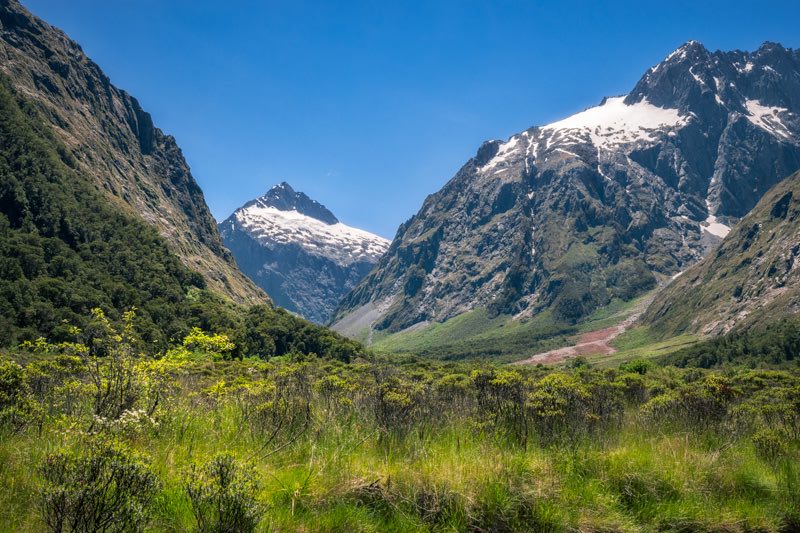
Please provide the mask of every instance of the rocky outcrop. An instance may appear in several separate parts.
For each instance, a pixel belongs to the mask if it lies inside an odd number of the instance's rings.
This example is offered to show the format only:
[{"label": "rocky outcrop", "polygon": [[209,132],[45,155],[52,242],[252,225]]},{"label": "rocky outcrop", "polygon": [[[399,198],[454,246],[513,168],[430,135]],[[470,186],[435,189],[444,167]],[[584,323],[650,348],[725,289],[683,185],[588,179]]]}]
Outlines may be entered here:
[{"label": "rocky outcrop", "polygon": [[15,0],[1,0],[0,8],[0,71],[11,79],[15,89],[36,105],[86,176],[121,209],[150,223],[166,238],[171,249],[188,267],[201,273],[211,288],[240,302],[266,302],[268,297],[239,271],[231,255],[222,244],[215,222],[174,138],[154,127],[151,116],[143,110],[135,98],[114,86],[100,68],[85,55],[80,46],[62,32],[30,14]]},{"label": "rocky outcrop", "polygon": [[376,235],[343,224],[325,207],[301,192],[295,191],[284,182],[269,190],[265,195],[247,203],[220,224],[220,231],[226,245],[232,252],[243,271],[270,295],[277,304],[310,320],[320,323],[327,323],[340,299],[357,284],[373,267],[389,246],[388,241]]},{"label": "rocky outcrop", "polygon": [[658,278],[669,277],[704,257],[769,188],[800,167],[800,53],[769,42],[754,52],[711,52],[692,40],[647,71],[628,95],[604,99],[599,105],[552,124],[531,128],[504,141],[487,141],[441,190],[427,198],[419,212],[399,228],[391,247],[375,269],[343,301],[336,313],[337,324],[350,324],[349,316],[370,316],[370,327],[395,332],[425,321],[443,321],[478,307],[524,319],[548,309],[561,320],[575,322],[615,298],[629,299],[654,286]]}]

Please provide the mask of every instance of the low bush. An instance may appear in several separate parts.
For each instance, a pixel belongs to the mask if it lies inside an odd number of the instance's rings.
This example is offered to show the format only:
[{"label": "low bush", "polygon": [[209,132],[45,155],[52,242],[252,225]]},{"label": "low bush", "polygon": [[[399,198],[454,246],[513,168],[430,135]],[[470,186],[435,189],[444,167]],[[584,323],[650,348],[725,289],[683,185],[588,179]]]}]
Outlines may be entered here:
[{"label": "low bush", "polygon": [[222,454],[213,458],[202,467],[194,466],[187,476],[186,488],[197,523],[197,530],[204,533],[245,533],[255,531],[261,519],[262,510],[256,498],[259,488],[254,472],[250,469],[239,465],[231,454]]},{"label": "low bush", "polygon": [[160,487],[160,482],[144,460],[118,442],[92,441],[80,449],[58,452],[47,456],[41,468],[41,473],[46,485],[42,489],[42,514],[47,527],[53,532],[112,532],[135,531],[142,529],[147,524],[150,503]]}]

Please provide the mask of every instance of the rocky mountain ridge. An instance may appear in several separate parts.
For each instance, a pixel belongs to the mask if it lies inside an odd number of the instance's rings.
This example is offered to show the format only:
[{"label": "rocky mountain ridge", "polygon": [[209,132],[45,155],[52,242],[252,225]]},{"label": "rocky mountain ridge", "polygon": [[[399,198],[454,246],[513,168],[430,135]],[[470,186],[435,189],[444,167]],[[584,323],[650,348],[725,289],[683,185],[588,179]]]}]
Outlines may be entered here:
[{"label": "rocky mountain ridge", "polygon": [[600,105],[548,125],[528,129],[504,141],[487,141],[441,190],[427,198],[419,212],[399,228],[391,247],[375,269],[343,301],[336,314],[337,329],[356,336],[366,328],[393,332],[451,318],[478,307],[524,319],[548,309],[561,319],[573,323],[614,298],[629,299],[655,286],[657,279],[671,276],[697,261],[724,237],[732,224],[748,212],[768,189],[800,166],[800,53],[768,42],[754,52],[711,52],[692,40],[649,69],[628,95],[604,99]]},{"label": "rocky mountain ridge", "polygon": [[92,179],[96,188],[127,214],[143,219],[155,227],[186,266],[202,274],[212,289],[237,301],[251,303],[268,301],[267,296],[238,270],[232,257],[222,244],[216,225],[203,196],[174,138],[154,126],[152,119],[135,98],[114,86],[98,65],[88,58],[79,45],[61,31],[34,16],[15,0],[1,0],[0,5],[0,72],[10,79],[15,89],[36,105],[84,174]]},{"label": "rocky mountain ridge", "polygon": [[261,287],[267,291],[278,305],[319,323],[326,323],[343,295],[353,288],[374,266],[389,246],[389,241],[371,233],[343,224],[324,206],[301,192],[297,192],[285,181],[268,190],[266,194],[243,205],[219,225],[222,238],[235,257],[242,270]]}]

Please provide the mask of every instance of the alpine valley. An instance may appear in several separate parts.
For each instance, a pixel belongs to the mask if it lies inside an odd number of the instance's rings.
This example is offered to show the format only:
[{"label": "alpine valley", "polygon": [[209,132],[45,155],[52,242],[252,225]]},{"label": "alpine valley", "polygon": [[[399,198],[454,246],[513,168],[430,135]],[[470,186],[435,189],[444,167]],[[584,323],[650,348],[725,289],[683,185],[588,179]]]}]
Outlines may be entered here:
[{"label": "alpine valley", "polygon": [[[501,140],[489,141],[388,240],[345,224],[323,205],[283,181],[217,223],[193,174],[175,138],[162,131],[135,98],[116,86],[68,35],[31,14],[18,0],[0,0],[0,532],[140,532],[787,533],[800,532],[800,52],[768,41],[755,51],[711,51],[691,40],[644,73],[628,94],[604,98],[594,107]],[[211,154],[227,177],[224,194],[251,195],[229,185],[261,168],[286,170],[347,180],[356,166],[370,178],[361,190],[390,200],[391,172],[411,176],[427,165],[420,150],[403,150],[403,126],[441,162],[449,153],[437,129],[461,127],[479,95],[484,112],[496,113],[496,72],[517,69],[501,88],[530,99],[530,72],[552,84],[580,53],[603,68],[609,51],[619,51],[618,66],[638,77],[634,40],[651,36],[660,56],[686,38],[690,16],[724,42],[760,42],[767,35],[794,35],[800,8],[790,3],[705,2],[661,4],[604,2],[578,30],[558,2],[311,3],[307,2],[109,2],[25,0],[77,26],[94,46],[109,46],[108,63],[160,83],[150,98],[161,99],[182,124],[210,124]],[[336,200],[369,214],[377,207],[340,189]],[[174,103],[171,83],[192,94]],[[389,175],[377,182],[372,164]]]}]

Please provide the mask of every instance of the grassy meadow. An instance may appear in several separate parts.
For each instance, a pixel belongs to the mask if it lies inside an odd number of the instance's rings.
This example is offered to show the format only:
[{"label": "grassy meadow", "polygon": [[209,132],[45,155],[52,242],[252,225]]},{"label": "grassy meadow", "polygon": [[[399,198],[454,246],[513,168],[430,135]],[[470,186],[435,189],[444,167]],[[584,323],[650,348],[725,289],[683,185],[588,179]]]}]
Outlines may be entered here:
[{"label": "grassy meadow", "polygon": [[41,340],[4,355],[0,367],[0,530],[10,531],[798,531],[800,524],[800,370],[793,359],[768,367],[732,365],[710,370],[659,365],[638,358],[613,368],[597,368],[580,359],[560,369],[433,361],[410,357],[380,358],[367,353],[348,362],[300,354],[269,359],[230,359],[234,346],[226,337],[195,330],[182,342],[156,357],[140,352],[134,332],[97,315],[92,336],[75,330],[76,341],[53,344]]}]

